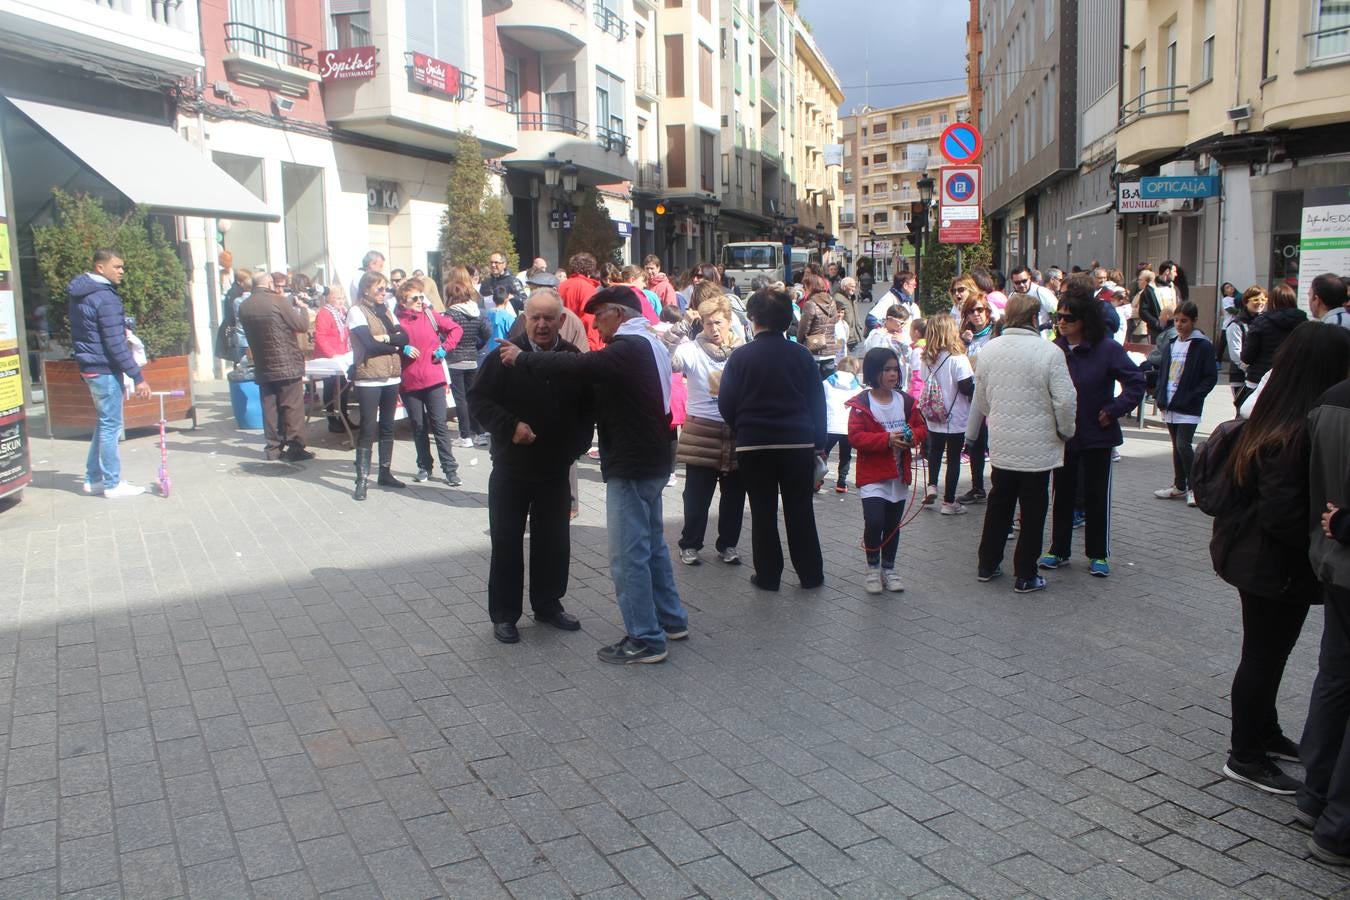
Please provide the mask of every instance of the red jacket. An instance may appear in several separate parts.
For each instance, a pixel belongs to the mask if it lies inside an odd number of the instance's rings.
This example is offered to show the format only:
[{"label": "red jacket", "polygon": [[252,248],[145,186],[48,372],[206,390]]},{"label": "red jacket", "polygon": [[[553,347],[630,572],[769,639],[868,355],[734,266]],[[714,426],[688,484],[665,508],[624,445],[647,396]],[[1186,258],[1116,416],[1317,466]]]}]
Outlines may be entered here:
[{"label": "red jacket", "polygon": [[[907,485],[912,481],[911,451],[907,449],[901,451],[898,465],[895,452],[889,445],[890,435],[872,413],[868,399],[869,391],[865,390],[846,402],[845,406],[849,409],[848,443],[856,452],[855,477],[857,487],[899,478]],[[907,421],[913,432],[913,446],[921,447],[928,434],[925,421],[914,398],[898,389],[895,394],[903,398]]]},{"label": "red jacket", "polygon": [[667,276],[663,273],[659,273],[647,281],[646,287],[657,295],[663,308],[668,307],[679,308],[679,296]]},{"label": "red jacket", "polygon": [[[403,390],[414,391],[446,383],[445,370],[434,355],[438,347],[445,349],[447,353],[457,347],[463,334],[463,328],[449,315],[435,313],[429,310],[415,313],[402,307],[398,311],[398,322],[407,333],[409,345],[417,348],[420,354],[416,360],[400,354],[403,367],[401,377]],[[437,320],[433,327],[432,316]]]},{"label": "red jacket", "polygon": [[352,352],[345,318],[335,315],[334,308],[326,305],[316,312],[314,322],[314,358],[319,359],[336,357]]},{"label": "red jacket", "polygon": [[594,326],[594,316],[583,311],[586,303],[599,289],[599,282],[595,279],[579,274],[573,274],[560,284],[558,290],[565,306],[577,315],[585,326],[589,349],[593,351],[603,349],[604,345],[599,333]]}]

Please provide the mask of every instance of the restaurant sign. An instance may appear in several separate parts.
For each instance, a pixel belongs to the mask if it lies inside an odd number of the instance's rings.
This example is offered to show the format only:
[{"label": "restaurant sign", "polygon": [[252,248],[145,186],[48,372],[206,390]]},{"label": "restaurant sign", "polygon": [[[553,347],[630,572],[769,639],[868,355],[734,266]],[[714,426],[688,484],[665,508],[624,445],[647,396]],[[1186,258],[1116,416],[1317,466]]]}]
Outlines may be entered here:
[{"label": "restaurant sign", "polygon": [[326,50],[321,54],[319,72],[322,82],[327,83],[374,78],[378,65],[378,48],[374,46],[356,47]]},{"label": "restaurant sign", "polygon": [[410,69],[412,81],[429,89],[456,98],[460,96],[460,69],[452,64],[415,52],[410,54],[412,61]]}]

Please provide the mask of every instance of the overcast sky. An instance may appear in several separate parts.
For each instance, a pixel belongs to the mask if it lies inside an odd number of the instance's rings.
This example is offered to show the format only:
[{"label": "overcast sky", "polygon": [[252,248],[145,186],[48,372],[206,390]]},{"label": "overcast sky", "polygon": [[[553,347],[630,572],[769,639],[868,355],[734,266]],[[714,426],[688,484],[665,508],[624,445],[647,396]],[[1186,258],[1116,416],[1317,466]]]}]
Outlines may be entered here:
[{"label": "overcast sky", "polygon": [[962,0],[800,0],[799,13],[811,25],[813,36],[841,80],[846,96],[841,115],[866,102],[876,108],[965,92],[965,30],[970,5]]}]

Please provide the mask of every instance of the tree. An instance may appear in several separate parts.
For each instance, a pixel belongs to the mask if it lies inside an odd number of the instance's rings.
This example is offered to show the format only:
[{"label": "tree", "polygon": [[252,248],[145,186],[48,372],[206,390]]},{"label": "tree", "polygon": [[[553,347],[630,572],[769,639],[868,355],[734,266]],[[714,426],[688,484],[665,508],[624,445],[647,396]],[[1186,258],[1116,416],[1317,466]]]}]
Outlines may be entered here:
[{"label": "tree", "polygon": [[[938,243],[936,230],[930,230],[927,234],[921,268],[918,303],[925,315],[947,310],[950,306],[949,288],[951,280],[956,274],[955,258],[957,245]],[[982,221],[981,243],[970,245],[959,245],[962,250],[962,272],[968,272],[976,266],[991,267],[992,252],[988,222]]]},{"label": "tree", "polygon": [[39,273],[49,298],[48,315],[53,338],[69,346],[70,336],[66,287],[78,275],[90,271],[94,250],[106,247],[119,251],[126,266],[124,280],[118,291],[127,315],[137,318],[135,331],[145,344],[149,357],[185,354],[190,330],[187,305],[187,275],[171,242],[158,222],[148,220],[145,207],[134,208],[119,218],[111,214],[97,198],[84,194],[73,195],[54,188],[55,222],[34,228],[34,242]]},{"label": "tree", "polygon": [[470,133],[461,133],[457,139],[447,185],[447,206],[442,218],[440,244],[443,265],[473,265],[486,273],[490,254],[501,253],[506,257],[506,272],[517,271],[518,261],[514,239],[511,233],[501,198],[491,187],[489,173],[483,162],[480,141]]},{"label": "tree", "polygon": [[575,218],[566,239],[567,256],[584,251],[593,255],[600,266],[617,260],[616,254],[624,242],[604,203],[595,187],[584,187],[583,197],[575,212]]}]

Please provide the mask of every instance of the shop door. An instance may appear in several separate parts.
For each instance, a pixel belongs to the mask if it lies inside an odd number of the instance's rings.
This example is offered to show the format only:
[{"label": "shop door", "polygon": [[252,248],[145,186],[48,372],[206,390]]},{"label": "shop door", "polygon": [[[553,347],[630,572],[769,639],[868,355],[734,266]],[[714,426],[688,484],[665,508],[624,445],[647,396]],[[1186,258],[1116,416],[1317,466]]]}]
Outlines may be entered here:
[{"label": "shop door", "polygon": [[1146,245],[1146,260],[1152,268],[1156,271],[1160,263],[1169,258],[1169,225],[1165,222],[1160,224],[1149,226]]}]

